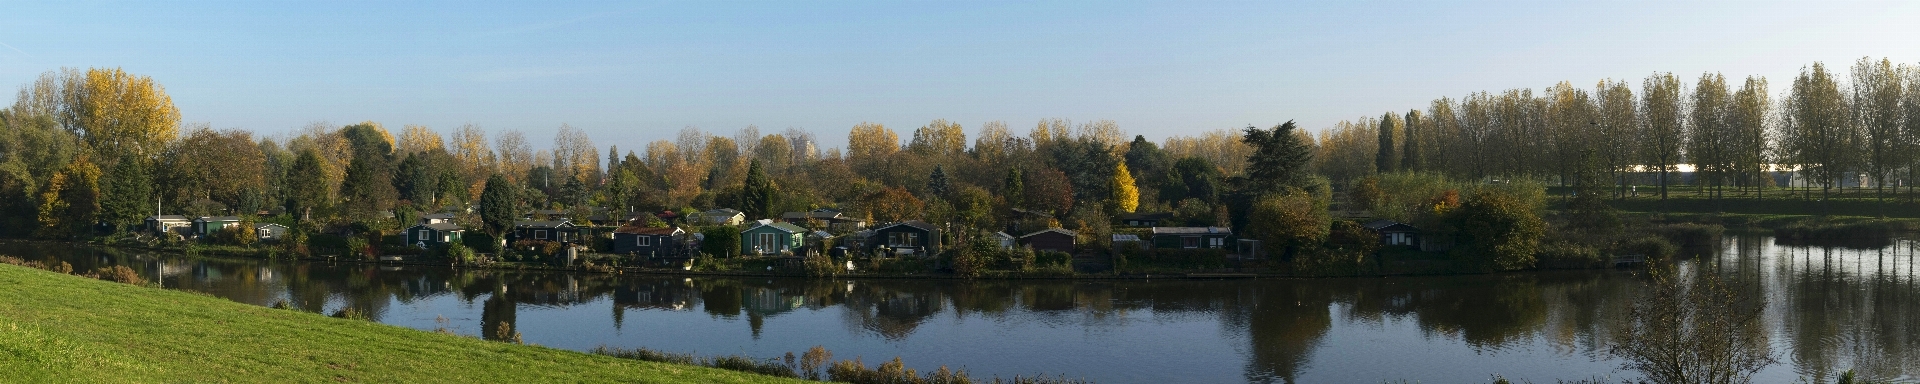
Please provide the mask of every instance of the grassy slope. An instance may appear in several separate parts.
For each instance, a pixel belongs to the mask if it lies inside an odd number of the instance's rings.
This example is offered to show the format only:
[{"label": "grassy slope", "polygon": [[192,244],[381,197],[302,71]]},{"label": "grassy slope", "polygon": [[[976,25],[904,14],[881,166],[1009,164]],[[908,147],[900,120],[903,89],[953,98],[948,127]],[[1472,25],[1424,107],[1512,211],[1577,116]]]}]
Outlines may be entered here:
[{"label": "grassy slope", "polygon": [[132,286],[0,264],[0,382],[478,382],[696,382],[729,383],[788,382],[783,379],[708,368],[627,360],[568,351],[495,342],[299,312],[253,306],[197,294]]}]

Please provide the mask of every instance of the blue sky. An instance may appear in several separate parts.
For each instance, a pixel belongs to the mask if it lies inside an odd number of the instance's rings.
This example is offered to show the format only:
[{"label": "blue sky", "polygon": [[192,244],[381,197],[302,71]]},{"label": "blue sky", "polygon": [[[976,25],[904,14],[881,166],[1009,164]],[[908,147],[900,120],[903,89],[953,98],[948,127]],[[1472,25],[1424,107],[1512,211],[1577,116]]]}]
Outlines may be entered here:
[{"label": "blue sky", "polygon": [[1041,118],[1112,119],[1128,132],[1153,138],[1293,120],[1315,130],[1346,119],[1423,107],[1435,97],[1514,88],[1544,88],[1564,79],[1586,88],[1604,77],[1638,81],[1656,71],[1673,72],[1690,82],[1704,72],[1768,76],[1778,94],[1802,66],[1819,60],[1841,71],[1863,55],[1920,64],[1920,3],[1626,2],[867,2],[716,2],[521,4],[452,2],[0,2],[0,85],[8,94],[40,73],[62,67],[121,67],[166,85],[185,121],[278,135],[317,121],[428,125],[444,133],[469,122],[495,132],[515,128],[543,147],[561,123],[584,129],[599,144],[632,150],[691,126],[727,135],[752,123],[766,133],[796,126],[813,131],[829,146],[844,146],[846,130],[863,121],[879,122],[905,133],[938,117],[961,123],[971,134],[984,122],[998,120],[1023,133]]}]

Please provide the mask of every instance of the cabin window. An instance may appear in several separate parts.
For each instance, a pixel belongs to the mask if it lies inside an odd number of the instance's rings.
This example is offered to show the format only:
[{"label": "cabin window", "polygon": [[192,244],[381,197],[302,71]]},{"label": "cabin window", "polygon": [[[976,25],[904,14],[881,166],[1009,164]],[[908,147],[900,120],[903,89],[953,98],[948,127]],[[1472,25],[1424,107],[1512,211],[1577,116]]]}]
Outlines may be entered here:
[{"label": "cabin window", "polygon": [[897,232],[888,234],[888,245],[893,246],[917,246],[919,243],[919,234],[915,233],[908,233]]},{"label": "cabin window", "polygon": [[762,250],[762,252],[773,252],[781,250],[781,247],[778,242],[778,238],[776,234],[768,233],[757,234],[758,239],[757,244]]},{"label": "cabin window", "polygon": [[642,235],[635,237],[635,246],[645,246],[649,245],[650,237]]},{"label": "cabin window", "polygon": [[1209,248],[1223,248],[1224,244],[1224,238],[1208,238]]},{"label": "cabin window", "polygon": [[1187,237],[1182,237],[1182,246],[1185,248],[1198,248],[1200,245],[1200,238],[1196,236],[1191,236]]},{"label": "cabin window", "polygon": [[427,239],[431,238],[431,234],[429,230],[425,229],[417,231],[416,239]]},{"label": "cabin window", "polygon": [[548,231],[544,230],[535,230],[535,239],[543,240],[548,239]]}]

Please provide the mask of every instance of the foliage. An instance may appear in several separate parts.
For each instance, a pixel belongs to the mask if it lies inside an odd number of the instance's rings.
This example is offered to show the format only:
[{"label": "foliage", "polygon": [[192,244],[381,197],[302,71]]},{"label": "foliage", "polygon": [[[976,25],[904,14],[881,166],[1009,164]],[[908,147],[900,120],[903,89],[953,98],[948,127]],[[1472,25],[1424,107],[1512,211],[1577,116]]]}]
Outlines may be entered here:
[{"label": "foliage", "polygon": [[1535,207],[1527,202],[1524,197],[1504,188],[1482,188],[1467,197],[1460,207],[1448,214],[1448,225],[1456,231],[1460,245],[1452,251],[1456,260],[1466,267],[1484,270],[1514,270],[1534,267],[1536,249],[1545,233],[1545,224],[1539,217]]},{"label": "foliage", "polygon": [[1252,206],[1248,216],[1262,218],[1248,223],[1243,232],[1244,237],[1260,240],[1270,249],[1287,250],[1287,255],[1303,247],[1318,245],[1326,239],[1330,230],[1331,219],[1326,209],[1325,198],[1296,188],[1289,188],[1261,199]]},{"label": "foliage", "polygon": [[1309,172],[1308,165],[1312,159],[1311,144],[1295,134],[1296,128],[1292,120],[1266,130],[1248,127],[1243,131],[1243,142],[1254,148],[1254,153],[1248,157],[1248,168],[1240,187],[1255,194],[1276,192],[1285,187],[1305,187]]},{"label": "foliage", "polygon": [[1371,176],[1354,181],[1348,188],[1348,196],[1349,210],[1374,210],[1384,198],[1384,193],[1380,186],[1380,178]]},{"label": "foliage", "polygon": [[152,203],[153,178],[143,158],[135,156],[123,156],[111,167],[103,186],[101,220],[115,224],[118,231],[121,227],[139,224],[144,216],[153,213],[148,208],[148,204]]},{"label": "foliage", "polygon": [[840,266],[836,265],[831,257],[818,250],[811,250],[806,253],[803,263],[804,268],[809,276],[818,277],[830,277],[841,271]]},{"label": "foliage", "polygon": [[516,211],[517,205],[510,181],[498,174],[490,175],[481,195],[479,207],[479,214],[487,232],[497,237],[502,236],[512,229],[517,215]]},{"label": "foliage", "polygon": [[736,228],[722,226],[703,228],[704,239],[700,248],[703,254],[724,257],[731,257],[739,253],[742,240],[739,232]]},{"label": "foliage", "polygon": [[766,174],[758,160],[752,160],[747,171],[741,198],[740,210],[746,214],[748,218],[768,218],[773,217],[779,213],[773,211],[778,196],[773,182]]},{"label": "foliage", "polygon": [[1764,296],[1750,287],[1732,285],[1714,272],[1700,272],[1693,281],[1686,281],[1665,270],[1657,268],[1651,271],[1644,298],[1636,301],[1624,320],[1626,324],[1609,350],[1610,355],[1625,361],[1623,368],[1639,371],[1652,383],[1745,383],[1757,372],[1775,363],[1760,316],[1767,304]]},{"label": "foliage", "polygon": [[1112,194],[1108,199],[1108,213],[1131,213],[1139,206],[1139,191],[1135,184],[1135,180],[1129,171],[1125,163],[1117,163],[1108,187]]},{"label": "foliage", "polygon": [[326,216],[331,206],[331,187],[324,177],[324,164],[318,153],[310,148],[301,151],[289,170],[288,191],[286,206],[288,212],[304,221]]},{"label": "foliage", "polygon": [[880,190],[862,197],[860,204],[874,219],[880,222],[893,222],[912,219],[919,219],[925,212],[926,204],[903,188],[894,187]]},{"label": "foliage", "polygon": [[87,233],[91,225],[95,223],[99,208],[99,170],[84,155],[69,163],[66,168],[55,174],[43,188],[40,194],[39,222],[43,237],[62,237]]}]

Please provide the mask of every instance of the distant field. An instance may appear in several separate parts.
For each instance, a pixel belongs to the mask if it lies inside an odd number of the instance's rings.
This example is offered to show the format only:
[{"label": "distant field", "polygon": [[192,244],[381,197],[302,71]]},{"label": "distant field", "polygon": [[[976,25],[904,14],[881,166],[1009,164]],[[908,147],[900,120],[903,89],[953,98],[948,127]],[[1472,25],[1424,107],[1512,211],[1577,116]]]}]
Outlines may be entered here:
[{"label": "distant field", "polygon": [[58,382],[422,382],[501,383],[554,382],[766,383],[798,381],[702,367],[637,361],[534,346],[524,346],[237,303],[209,296],[95,280],[0,263],[0,382],[23,383]]}]

